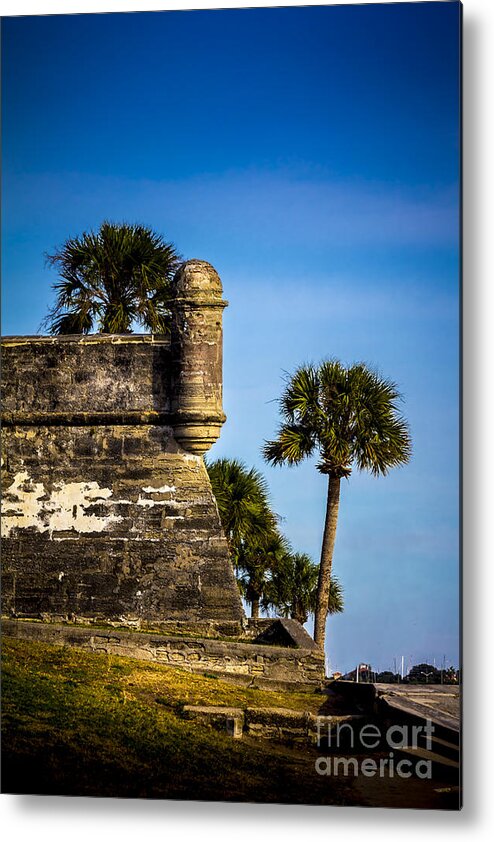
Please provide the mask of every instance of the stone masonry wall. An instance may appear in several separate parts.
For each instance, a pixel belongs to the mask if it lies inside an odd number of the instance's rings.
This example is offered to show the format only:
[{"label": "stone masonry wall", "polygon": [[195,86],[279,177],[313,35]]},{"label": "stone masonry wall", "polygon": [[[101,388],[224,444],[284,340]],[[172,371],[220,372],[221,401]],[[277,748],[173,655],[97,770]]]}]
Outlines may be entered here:
[{"label": "stone masonry wall", "polygon": [[4,432],[3,557],[3,610],[20,616],[59,615],[89,616],[103,619],[158,620],[240,619],[241,615],[239,595],[206,471],[201,457],[186,453],[176,444],[170,428],[155,426],[116,426],[17,428]]},{"label": "stone masonry wall", "polygon": [[299,688],[306,684],[307,688],[319,689],[324,679],[324,654],[315,647],[308,649],[297,648],[293,649],[259,644],[154,634],[116,629],[96,629],[12,620],[5,620],[4,625],[4,634],[29,640],[35,640],[60,645],[69,645],[89,651],[128,656],[184,668],[194,672],[209,672],[220,675],[234,677],[242,683],[254,682],[259,686],[272,687],[275,683],[278,687],[296,684]]},{"label": "stone masonry wall", "polygon": [[[14,616],[83,618],[130,623],[231,621],[240,625],[244,615],[214,497],[201,455],[216,439],[224,419],[221,409],[221,353],[201,357],[201,345],[221,342],[221,284],[213,268],[200,261],[191,261],[179,270],[180,320],[170,338],[147,336],[10,337],[2,341],[3,376],[2,498],[2,582],[3,612]],[[183,343],[194,388],[193,413],[184,408],[177,393],[180,337],[186,334]],[[195,338],[195,347],[189,350],[190,335]],[[187,294],[194,302],[189,308]]]},{"label": "stone masonry wall", "polygon": [[170,419],[170,399],[171,357],[170,338],[150,335],[135,335],[119,336],[90,335],[86,336],[34,337],[7,337],[2,340],[2,415],[5,423],[20,426],[68,424],[72,422],[85,425],[104,422],[106,416],[114,422],[120,420],[137,422]]}]

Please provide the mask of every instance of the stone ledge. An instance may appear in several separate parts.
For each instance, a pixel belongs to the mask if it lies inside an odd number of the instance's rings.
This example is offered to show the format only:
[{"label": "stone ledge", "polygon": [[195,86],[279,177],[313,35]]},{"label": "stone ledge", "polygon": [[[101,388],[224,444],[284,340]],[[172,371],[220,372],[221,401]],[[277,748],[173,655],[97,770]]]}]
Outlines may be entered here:
[{"label": "stone ledge", "polygon": [[49,344],[53,345],[64,344],[77,344],[81,345],[96,344],[137,344],[142,343],[156,345],[170,345],[171,340],[169,334],[96,334],[48,335],[19,335],[3,336],[0,340],[1,346],[16,346],[34,344]]},{"label": "stone ledge", "polygon": [[70,427],[93,426],[132,426],[149,425],[169,427],[170,436],[173,432],[172,426],[174,420],[171,413],[152,410],[131,410],[123,412],[116,410],[114,411],[64,412],[51,411],[29,412],[17,411],[1,413],[1,423],[7,427],[66,426]]},{"label": "stone ledge", "polygon": [[193,672],[216,674],[220,677],[267,689],[321,690],[324,679],[324,657],[321,653],[306,649],[293,649],[260,644],[236,642],[212,638],[179,637],[171,635],[149,634],[118,629],[105,629],[6,619],[2,621],[3,634],[24,639],[45,642],[57,645],[68,645],[88,651],[116,655],[123,655],[181,668]]},{"label": "stone ledge", "polygon": [[267,708],[263,709],[253,708],[246,708],[246,731],[249,735],[269,739],[299,741],[307,742],[307,722],[308,714],[304,711],[297,711],[281,708]]},{"label": "stone ledge", "polygon": [[89,618],[84,616],[45,614],[41,613],[35,617],[26,615],[6,616],[2,617],[2,623],[7,621],[22,622],[37,625],[57,625],[67,628],[84,628],[96,632],[108,633],[126,631],[148,635],[157,634],[177,638],[199,638],[230,640],[237,643],[242,636],[242,620],[172,620],[154,621],[143,619],[127,620],[122,617],[114,620],[100,617]]},{"label": "stone ledge", "polygon": [[354,714],[340,715],[320,715],[305,711],[282,708],[265,708],[247,707],[246,709],[221,706],[208,706],[186,705],[183,709],[183,715],[185,719],[196,721],[224,732],[237,739],[245,734],[252,737],[283,742],[295,742],[318,746],[327,738],[328,734],[334,734],[337,728],[346,725],[361,727],[369,721],[368,717]]}]

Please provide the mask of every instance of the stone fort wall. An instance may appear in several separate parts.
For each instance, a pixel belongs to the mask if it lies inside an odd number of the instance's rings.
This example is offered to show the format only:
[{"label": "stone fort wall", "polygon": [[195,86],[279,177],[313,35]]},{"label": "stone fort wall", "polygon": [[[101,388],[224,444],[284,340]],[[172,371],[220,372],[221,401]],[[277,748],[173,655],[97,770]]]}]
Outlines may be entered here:
[{"label": "stone fort wall", "polygon": [[222,409],[222,291],[219,276],[208,263],[190,260],[176,273],[172,336],[128,335],[123,336],[7,337],[2,342],[2,493],[2,582],[3,612],[17,617],[87,619],[146,626],[169,621],[188,623],[219,621],[240,627],[243,611],[222,528],[202,456],[216,440],[225,419]]}]

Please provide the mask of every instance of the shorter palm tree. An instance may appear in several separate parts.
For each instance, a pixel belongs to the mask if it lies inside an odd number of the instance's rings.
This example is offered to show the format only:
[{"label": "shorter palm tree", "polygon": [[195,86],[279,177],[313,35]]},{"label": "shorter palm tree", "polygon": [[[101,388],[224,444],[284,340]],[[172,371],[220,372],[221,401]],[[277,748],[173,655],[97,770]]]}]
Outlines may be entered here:
[{"label": "shorter palm tree", "polygon": [[222,524],[228,543],[240,589],[251,608],[252,617],[257,617],[268,570],[286,550],[286,544],[277,529],[277,518],[271,509],[266,482],[261,474],[253,468],[249,469],[239,460],[222,458],[206,465]]},{"label": "shorter palm tree", "polygon": [[[268,582],[265,587],[262,603],[264,610],[274,609],[286,617],[298,620],[302,625],[307,622],[309,616],[315,612],[317,596],[319,568],[307,554],[289,552],[282,557],[277,566],[273,568]],[[328,608],[328,614],[341,613],[344,609],[343,590],[338,580],[332,576],[329,593]]]},{"label": "shorter palm tree", "polygon": [[91,333],[95,328],[104,333],[130,333],[135,323],[155,333],[168,333],[170,328],[171,281],[182,259],[173,245],[164,241],[163,237],[144,225],[103,222],[98,231],[85,232],[79,237],[69,238],[53,255],[47,255],[47,262],[59,270],[60,279],[53,284],[56,294],[56,300],[41,325],[52,334]]},{"label": "shorter palm tree", "polygon": [[251,618],[258,618],[261,601],[269,584],[270,578],[282,562],[288,551],[288,542],[277,530],[267,534],[261,540],[246,543],[239,556],[238,563],[238,580],[241,591],[251,608]]},{"label": "shorter palm tree", "polygon": [[235,567],[239,565],[240,554],[247,544],[257,545],[276,532],[277,518],[271,509],[267,485],[263,475],[254,468],[248,469],[243,462],[235,459],[221,458],[211,463],[205,462],[221,520]]}]

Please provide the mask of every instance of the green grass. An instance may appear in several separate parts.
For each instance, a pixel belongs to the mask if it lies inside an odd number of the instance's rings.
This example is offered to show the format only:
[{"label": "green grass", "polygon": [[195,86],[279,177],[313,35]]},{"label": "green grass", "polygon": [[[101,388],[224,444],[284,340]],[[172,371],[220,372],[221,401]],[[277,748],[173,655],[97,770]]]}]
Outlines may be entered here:
[{"label": "green grass", "polygon": [[180,718],[184,704],[206,704],[242,707],[286,707],[317,712],[324,698],[315,694],[271,692],[238,687],[221,680],[123,657],[87,653],[71,648],[7,638],[3,641],[2,724],[3,738],[2,791],[15,792],[161,798],[190,798],[211,800],[274,801],[289,803],[348,803],[348,783],[330,782],[316,774],[314,767],[315,756],[313,749],[293,749],[252,739],[233,740],[225,734]]},{"label": "green grass", "polygon": [[324,712],[326,699],[324,695],[256,690],[236,686],[217,678],[119,656],[87,653],[77,649],[5,637],[2,648],[2,792],[21,793],[321,804],[334,804],[457,809],[458,796],[432,781],[318,776],[314,763],[321,750],[305,746],[292,747],[249,737],[238,740],[195,722],[182,719],[184,704],[225,705],[239,707],[281,707]]}]

